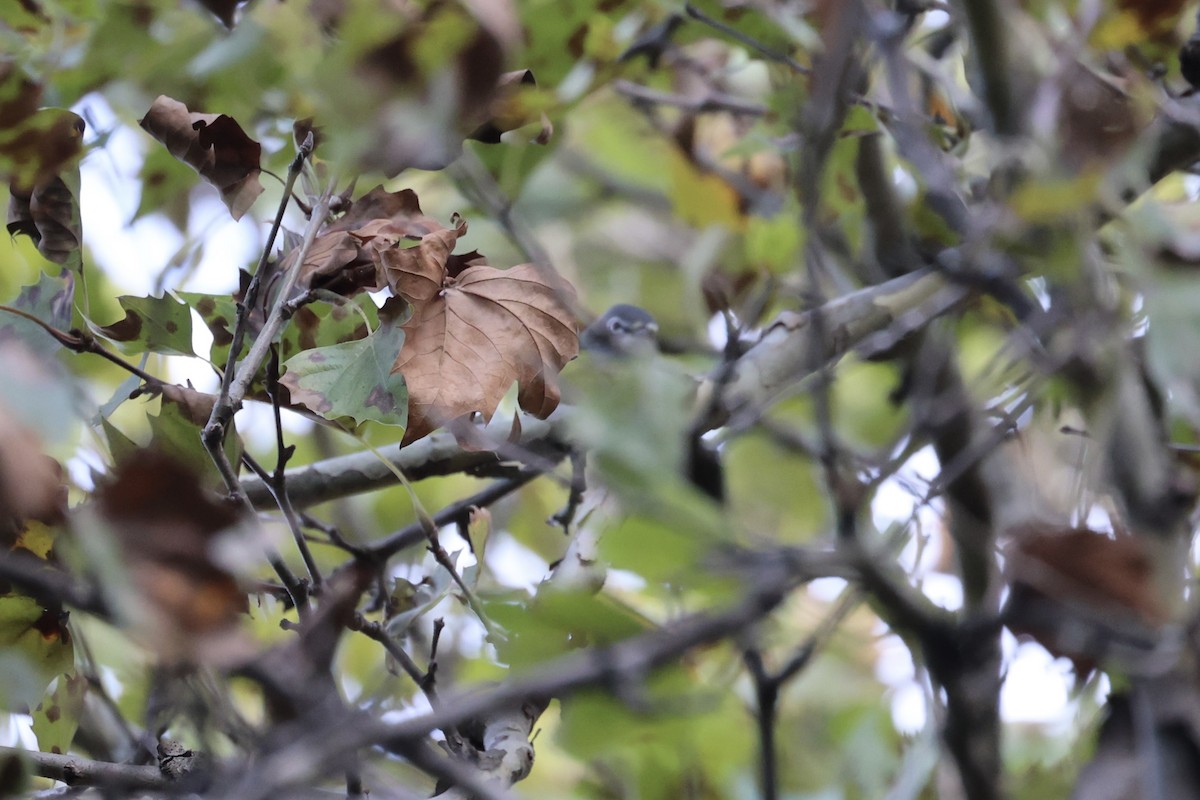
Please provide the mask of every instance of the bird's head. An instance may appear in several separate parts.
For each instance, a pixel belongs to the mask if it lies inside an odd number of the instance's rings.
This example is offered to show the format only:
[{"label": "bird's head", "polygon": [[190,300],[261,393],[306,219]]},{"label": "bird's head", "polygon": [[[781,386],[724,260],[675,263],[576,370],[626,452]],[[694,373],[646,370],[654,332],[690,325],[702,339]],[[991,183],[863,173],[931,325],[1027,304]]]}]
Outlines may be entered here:
[{"label": "bird's head", "polygon": [[611,357],[633,357],[651,354],[657,350],[657,340],[658,324],[648,312],[638,307],[626,304],[619,304],[612,307],[585,329],[580,336],[580,349],[599,355]]}]

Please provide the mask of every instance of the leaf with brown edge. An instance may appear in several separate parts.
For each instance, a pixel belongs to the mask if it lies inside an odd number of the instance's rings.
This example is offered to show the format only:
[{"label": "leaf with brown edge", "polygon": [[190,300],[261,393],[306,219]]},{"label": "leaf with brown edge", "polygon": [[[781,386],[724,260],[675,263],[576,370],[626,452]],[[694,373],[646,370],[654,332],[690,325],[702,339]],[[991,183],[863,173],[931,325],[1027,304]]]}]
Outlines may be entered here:
[{"label": "leaf with brown edge", "polygon": [[98,491],[95,510],[118,542],[131,585],[140,597],[137,602],[125,604],[145,642],[169,660],[222,664],[245,655],[245,643],[239,633],[239,618],[247,609],[247,600],[235,577],[217,556],[216,545],[241,519],[233,507],[218,502],[203,489],[195,473],[176,460],[154,450],[143,450],[121,464],[112,482]]},{"label": "leaf with brown edge", "polygon": [[260,171],[261,145],[246,134],[235,120],[226,115],[191,112],[186,105],[162,94],[154,102],[139,124],[156,139],[164,144],[175,157],[193,167],[204,178],[220,190],[222,198],[234,219],[240,219],[263,191],[258,175]]},{"label": "leaf with brown edge", "polygon": [[280,383],[288,389],[291,400],[328,419],[351,418],[357,425],[369,420],[389,425],[405,425],[407,397],[402,376],[390,370],[400,350],[404,336],[400,323],[407,318],[408,305],[401,298],[391,297],[379,311],[380,326],[364,339],[305,350],[287,361]]},{"label": "leaf with brown edge", "polygon": [[[409,392],[409,412],[404,444],[419,439],[446,422],[477,411],[488,420],[514,380],[518,385],[518,402],[523,410],[544,419],[559,405],[557,374],[578,352],[578,333],[569,302],[574,292],[568,285],[550,286],[535,265],[525,264],[504,271],[488,266],[471,266],[454,278],[446,277],[439,292],[415,305],[413,319],[405,326],[406,340],[392,370],[403,373]],[[424,289],[419,254],[412,257],[412,271],[399,270],[393,289],[404,295],[401,286],[411,282]]]}]

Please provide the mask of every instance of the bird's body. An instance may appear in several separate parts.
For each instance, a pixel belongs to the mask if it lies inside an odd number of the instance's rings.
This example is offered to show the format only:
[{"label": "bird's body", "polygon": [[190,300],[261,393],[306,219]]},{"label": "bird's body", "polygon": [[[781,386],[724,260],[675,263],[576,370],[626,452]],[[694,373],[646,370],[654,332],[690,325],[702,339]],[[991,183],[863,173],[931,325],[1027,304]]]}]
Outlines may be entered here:
[{"label": "bird's body", "polygon": [[[630,360],[645,361],[658,353],[657,335],[659,327],[654,317],[644,309],[628,304],[616,304],[588,326],[580,335],[580,349],[596,358],[620,361]],[[682,455],[683,473],[698,491],[721,503],[724,498],[723,472],[716,451],[707,443],[702,440],[699,431],[688,431],[686,446]]]}]

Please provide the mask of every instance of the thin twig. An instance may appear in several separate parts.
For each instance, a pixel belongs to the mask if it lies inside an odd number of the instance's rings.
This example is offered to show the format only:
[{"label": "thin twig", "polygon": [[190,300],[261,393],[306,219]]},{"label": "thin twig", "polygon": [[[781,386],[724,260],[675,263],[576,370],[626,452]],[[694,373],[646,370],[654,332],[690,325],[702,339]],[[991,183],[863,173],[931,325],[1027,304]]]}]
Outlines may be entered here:
[{"label": "thin twig", "polygon": [[746,100],[727,93],[719,92],[711,92],[701,97],[694,98],[660,91],[622,79],[613,83],[613,90],[637,103],[670,106],[694,113],[719,112],[729,112],[745,116],[762,116],[768,113],[768,108],[761,104]]},{"label": "thin twig", "polygon": [[[518,472],[515,476],[496,481],[474,495],[446,506],[432,516],[432,523],[439,528],[467,518],[473,508],[487,507],[515,491],[541,474],[539,470],[526,469]],[[366,556],[378,560],[385,560],[398,552],[421,542],[427,535],[425,526],[421,521],[417,521],[379,541],[360,549]]]},{"label": "thin twig", "polygon": [[807,75],[812,72],[809,68],[799,63],[788,54],[779,52],[754,38],[706,14],[689,2],[684,7],[686,15],[735,40],[756,52],[768,60],[783,64],[787,66],[798,74]]},{"label": "thin twig", "polygon": [[268,363],[266,388],[272,405],[276,436],[277,462],[270,481],[273,494],[292,534],[298,550],[304,562],[314,588],[319,591],[322,583],[321,574],[305,538],[295,511],[289,497],[286,484],[286,466],[296,448],[287,446],[285,442],[281,414],[282,403],[279,391],[279,353],[273,348]]},{"label": "thin twig", "polygon": [[39,326],[64,347],[74,352],[95,354],[105,359],[154,386],[165,386],[165,381],[150,374],[103,348],[94,337],[77,330],[66,332],[59,330],[33,315],[22,310],[5,305],[0,305],[0,311],[10,313],[23,318]]}]

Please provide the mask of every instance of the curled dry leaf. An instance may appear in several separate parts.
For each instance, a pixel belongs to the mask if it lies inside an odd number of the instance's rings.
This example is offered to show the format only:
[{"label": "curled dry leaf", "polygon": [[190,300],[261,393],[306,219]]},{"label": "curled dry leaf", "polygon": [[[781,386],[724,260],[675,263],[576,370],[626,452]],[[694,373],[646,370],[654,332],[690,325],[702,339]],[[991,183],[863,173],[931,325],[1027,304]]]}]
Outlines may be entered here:
[{"label": "curled dry leaf", "polygon": [[172,155],[196,169],[201,176],[220,190],[222,198],[234,219],[240,219],[263,190],[258,178],[260,170],[261,145],[247,135],[236,121],[227,115],[191,112],[185,104],[163,95],[158,97],[140,123],[141,127],[166,146]]},{"label": "curled dry leaf", "polygon": [[9,175],[10,201],[6,228],[11,235],[27,234],[47,259],[77,269],[81,262],[82,227],[80,213],[78,160],[83,151],[84,120],[72,112],[62,109],[43,109],[29,116],[14,134],[9,134],[0,144],[1,161],[11,168]]},{"label": "curled dry leaf", "polygon": [[549,282],[546,273],[530,263],[502,271],[473,261],[456,273],[451,271],[453,245],[467,230],[461,220],[455,229],[432,232],[414,247],[385,249],[380,255],[390,288],[413,304],[413,317],[404,327],[407,338],[392,370],[403,372],[409,393],[409,418],[404,443],[417,440],[450,420],[477,411],[488,420],[514,380],[518,386],[518,402],[523,410],[544,419],[559,405],[557,374],[578,352],[578,330],[570,307],[574,290],[564,281]]},{"label": "curled dry leaf", "polygon": [[[377,290],[386,285],[379,263],[379,251],[397,246],[398,242],[410,239],[416,240],[444,226],[422,213],[416,193],[408,189],[393,193],[378,185],[359,200],[355,201],[348,212],[325,230],[311,246],[299,278],[299,285],[304,288],[318,288],[348,296],[362,290]],[[283,269],[289,269],[295,253],[284,259]]]},{"label": "curled dry leaf", "polygon": [[238,617],[247,610],[247,599],[234,576],[215,558],[215,545],[240,519],[231,507],[218,503],[204,491],[196,475],[175,460],[152,450],[142,450],[122,463],[113,481],[98,492],[97,509],[119,543],[133,586],[140,596],[134,620],[147,642],[168,659],[219,664],[245,655],[245,647],[238,633]]},{"label": "curled dry leaf", "polygon": [[173,384],[163,384],[160,388],[162,396],[168,401],[176,404],[182,412],[184,418],[196,425],[202,427],[207,424],[217,400],[216,395],[201,392],[192,387],[189,380],[189,386]]}]

